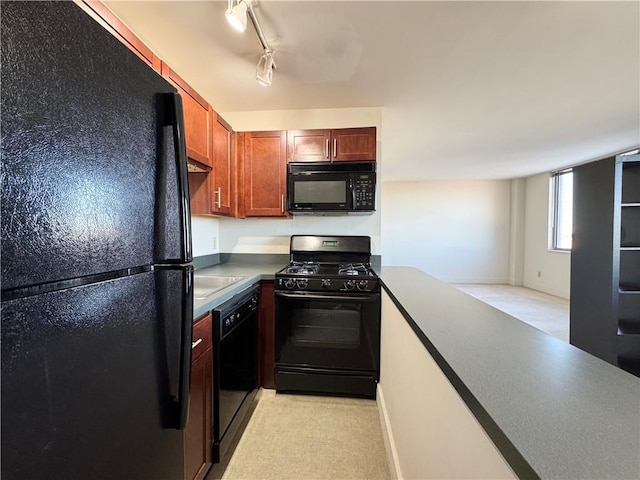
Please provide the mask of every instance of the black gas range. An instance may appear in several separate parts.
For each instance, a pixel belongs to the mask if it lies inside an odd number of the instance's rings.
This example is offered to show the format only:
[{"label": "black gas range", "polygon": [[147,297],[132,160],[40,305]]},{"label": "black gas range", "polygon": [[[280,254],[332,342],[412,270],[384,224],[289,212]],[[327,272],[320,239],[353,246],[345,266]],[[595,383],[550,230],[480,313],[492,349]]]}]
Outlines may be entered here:
[{"label": "black gas range", "polygon": [[284,290],[322,292],[353,292],[351,291],[374,292],[379,291],[379,284],[377,275],[372,269],[369,263],[323,263],[311,261],[292,261],[289,265],[276,274],[276,288]]},{"label": "black gas range", "polygon": [[276,313],[276,345],[275,384],[277,390],[375,397],[376,387],[379,374],[380,328],[380,286],[378,276],[370,266],[371,242],[368,236],[306,236],[294,235],[290,241],[290,264],[276,274],[275,291]]},{"label": "black gas range", "polygon": [[297,236],[291,236],[290,245],[290,264],[276,274],[276,289],[294,291],[327,292],[379,292],[379,287],[378,277],[371,267],[370,262],[371,250],[370,237],[360,236]]}]

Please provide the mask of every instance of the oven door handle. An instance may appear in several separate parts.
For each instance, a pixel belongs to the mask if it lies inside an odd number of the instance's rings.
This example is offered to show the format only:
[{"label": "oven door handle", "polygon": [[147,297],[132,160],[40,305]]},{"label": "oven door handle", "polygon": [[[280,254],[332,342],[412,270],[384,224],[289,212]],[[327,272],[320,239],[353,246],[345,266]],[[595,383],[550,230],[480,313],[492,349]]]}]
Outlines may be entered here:
[{"label": "oven door handle", "polygon": [[346,301],[358,301],[360,302],[375,301],[381,297],[378,293],[345,295],[317,294],[302,292],[297,293],[279,292],[275,292],[276,297],[280,297],[289,299],[306,300],[323,300]]}]

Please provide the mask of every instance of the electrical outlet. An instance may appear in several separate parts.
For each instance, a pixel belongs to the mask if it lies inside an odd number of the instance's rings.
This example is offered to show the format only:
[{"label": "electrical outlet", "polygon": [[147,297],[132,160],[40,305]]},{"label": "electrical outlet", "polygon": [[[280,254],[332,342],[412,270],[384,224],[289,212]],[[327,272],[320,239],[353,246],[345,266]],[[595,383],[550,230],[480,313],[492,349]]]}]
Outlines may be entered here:
[{"label": "electrical outlet", "polygon": [[212,237],[212,247],[213,249],[217,249],[218,248],[217,246],[218,240],[216,236]]}]

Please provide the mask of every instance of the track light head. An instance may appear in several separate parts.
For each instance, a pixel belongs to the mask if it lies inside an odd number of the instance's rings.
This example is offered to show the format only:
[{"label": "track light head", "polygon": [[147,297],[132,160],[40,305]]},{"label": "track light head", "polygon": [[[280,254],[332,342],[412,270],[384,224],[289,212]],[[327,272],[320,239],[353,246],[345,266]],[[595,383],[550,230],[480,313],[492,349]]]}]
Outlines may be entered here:
[{"label": "track light head", "polygon": [[260,58],[257,65],[256,75],[256,79],[260,85],[265,86],[271,86],[272,82],[273,70],[275,69],[275,65],[273,57],[274,52],[266,50]]},{"label": "track light head", "polygon": [[236,30],[242,32],[246,31],[247,21],[247,14],[248,6],[245,0],[237,0],[237,4],[234,5],[235,0],[229,0],[229,4],[227,9],[225,13],[226,18],[230,25]]}]

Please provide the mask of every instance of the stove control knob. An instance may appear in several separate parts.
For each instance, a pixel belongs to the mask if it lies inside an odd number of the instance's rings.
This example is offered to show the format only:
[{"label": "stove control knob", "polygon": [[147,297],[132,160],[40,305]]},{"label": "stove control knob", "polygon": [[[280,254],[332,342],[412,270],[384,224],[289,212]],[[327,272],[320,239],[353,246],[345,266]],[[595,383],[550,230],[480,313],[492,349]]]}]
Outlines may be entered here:
[{"label": "stove control knob", "polygon": [[284,281],[284,286],[288,289],[292,289],[295,287],[295,283],[294,279],[289,278]]},{"label": "stove control knob", "polygon": [[298,289],[305,289],[308,285],[308,280],[306,279],[300,279],[297,281],[297,285]]},{"label": "stove control knob", "polygon": [[367,280],[360,280],[357,285],[358,289],[358,290],[365,291],[367,290],[369,285]]},{"label": "stove control knob", "polygon": [[331,287],[331,280],[329,279],[322,279],[321,282],[321,287],[327,289]]},{"label": "stove control knob", "polygon": [[355,289],[356,285],[355,281],[351,280],[349,280],[344,283],[345,290],[351,290]]}]

